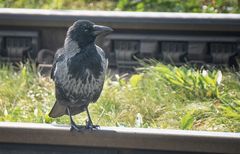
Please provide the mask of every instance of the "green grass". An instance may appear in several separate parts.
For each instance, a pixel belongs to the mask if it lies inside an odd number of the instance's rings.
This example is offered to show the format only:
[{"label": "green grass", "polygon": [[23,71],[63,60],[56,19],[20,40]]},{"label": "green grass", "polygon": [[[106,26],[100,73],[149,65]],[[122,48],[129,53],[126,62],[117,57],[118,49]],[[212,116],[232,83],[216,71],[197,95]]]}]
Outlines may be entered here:
[{"label": "green grass", "polygon": [[[94,122],[102,126],[115,126],[155,128],[180,129],[234,132],[240,132],[240,83],[238,74],[228,70],[222,72],[216,69],[206,71],[202,69],[194,69],[187,66],[177,67],[171,65],[167,66],[160,63],[155,63],[154,66],[146,66],[142,68],[134,75],[128,75],[108,77],[105,82],[104,89],[100,98],[97,103],[90,105],[90,111]],[[54,102],[54,85],[52,81],[49,77],[43,77],[37,74],[35,69],[29,65],[21,65],[17,71],[11,66],[1,66],[0,71],[0,120],[4,121],[46,123],[52,123],[69,124],[69,117],[65,116],[55,119],[48,117],[48,114]],[[77,122],[84,124],[86,119],[86,112],[74,117]],[[143,120],[136,120],[137,117]]]}]

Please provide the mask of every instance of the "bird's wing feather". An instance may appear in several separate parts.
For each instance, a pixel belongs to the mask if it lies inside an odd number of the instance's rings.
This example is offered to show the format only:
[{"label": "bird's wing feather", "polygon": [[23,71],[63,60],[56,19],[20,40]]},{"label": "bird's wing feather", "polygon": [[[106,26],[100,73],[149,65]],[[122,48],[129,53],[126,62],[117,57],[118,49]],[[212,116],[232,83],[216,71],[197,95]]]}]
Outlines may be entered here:
[{"label": "bird's wing feather", "polygon": [[58,62],[63,60],[64,58],[64,53],[63,55],[64,51],[64,50],[65,49],[61,48],[60,49],[59,48],[55,54],[54,59],[52,66],[51,73],[51,77],[54,81],[55,76],[54,71],[55,73],[56,65]]},{"label": "bird's wing feather", "polygon": [[49,114],[50,117],[54,118],[59,117],[65,114],[66,114],[66,106],[63,105],[57,101],[56,101],[54,105]]},{"label": "bird's wing feather", "polygon": [[101,56],[102,61],[103,73],[102,71],[103,75],[103,77],[102,81],[103,79],[101,86],[99,88],[98,93],[97,91],[93,97],[93,102],[96,102],[100,96],[101,92],[103,88],[105,77],[106,72],[108,65],[108,59],[106,57],[105,53],[100,47],[96,46],[97,51],[100,56]]},{"label": "bird's wing feather", "polygon": [[103,61],[102,65],[103,63],[103,67],[104,71],[106,71],[108,66],[108,59],[107,59],[104,51],[98,46],[96,46],[97,51],[98,53],[101,57]]},{"label": "bird's wing feather", "polygon": [[51,71],[51,77],[55,82],[55,94],[57,98],[57,100],[66,101],[65,94],[63,87],[61,86],[61,82],[59,80],[59,76],[62,76],[58,74],[60,73],[59,72],[62,72],[60,71],[58,71],[58,73],[55,72],[57,72],[57,65],[59,65],[60,62],[64,61],[64,48],[59,48],[61,49],[58,49],[55,55],[52,68]]}]

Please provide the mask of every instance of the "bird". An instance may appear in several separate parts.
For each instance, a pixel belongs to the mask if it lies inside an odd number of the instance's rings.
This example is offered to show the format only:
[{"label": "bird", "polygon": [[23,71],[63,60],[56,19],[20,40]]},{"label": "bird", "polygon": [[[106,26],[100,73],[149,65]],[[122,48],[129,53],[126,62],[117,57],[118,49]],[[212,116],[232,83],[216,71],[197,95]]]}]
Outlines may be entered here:
[{"label": "bird", "polygon": [[[108,61],[104,52],[100,47],[95,44],[96,37],[102,34],[106,35],[114,30],[110,27],[99,25],[87,20],[77,20],[68,28],[66,36],[63,47],[57,50],[55,54],[51,71],[51,77],[55,84],[55,94],[56,100],[49,114],[50,117],[55,118],[60,117],[67,114],[70,118],[71,126],[70,130],[82,131],[84,129],[98,129],[99,125],[93,125],[88,108],[90,103],[95,103],[99,98],[103,88],[106,72]],[[86,111],[87,115],[86,126],[81,125],[77,125],[74,121],[72,116],[83,112]]]}]

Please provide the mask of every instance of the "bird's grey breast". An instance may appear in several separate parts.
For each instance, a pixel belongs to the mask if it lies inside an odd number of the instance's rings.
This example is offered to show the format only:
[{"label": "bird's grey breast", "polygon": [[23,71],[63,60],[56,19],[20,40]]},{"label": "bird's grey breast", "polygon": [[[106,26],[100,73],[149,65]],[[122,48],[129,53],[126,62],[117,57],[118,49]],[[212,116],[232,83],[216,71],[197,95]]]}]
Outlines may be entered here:
[{"label": "bird's grey breast", "polygon": [[[96,100],[96,98],[95,97],[100,95],[104,81],[106,65],[105,66],[106,61],[105,57],[100,54],[97,50],[93,50],[92,53],[90,52],[86,54],[80,52],[66,58],[62,61],[58,63],[56,71],[57,75],[58,78],[56,79],[59,83],[59,84],[62,88],[65,94],[64,94],[71,103],[73,104],[81,102],[82,103],[86,103],[91,102]],[[93,52],[96,51],[98,52]]]}]

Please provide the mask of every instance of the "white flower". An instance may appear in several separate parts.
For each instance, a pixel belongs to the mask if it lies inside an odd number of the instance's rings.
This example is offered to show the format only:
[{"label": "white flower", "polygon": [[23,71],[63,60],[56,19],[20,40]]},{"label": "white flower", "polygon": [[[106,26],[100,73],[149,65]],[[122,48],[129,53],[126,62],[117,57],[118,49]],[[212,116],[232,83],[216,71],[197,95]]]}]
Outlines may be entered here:
[{"label": "white flower", "polygon": [[117,81],[120,80],[120,76],[117,74],[115,74],[115,77]]},{"label": "white flower", "polygon": [[34,111],[34,115],[37,116],[38,116],[38,108],[35,108]]},{"label": "white flower", "polygon": [[137,127],[141,127],[143,123],[142,117],[140,113],[137,113],[135,123],[136,128]]},{"label": "white flower", "polygon": [[217,73],[217,81],[216,79],[217,85],[221,85],[220,84],[222,80],[222,72],[219,70]]},{"label": "white flower", "polygon": [[205,70],[202,71],[202,76],[205,77],[208,75],[208,72]]},{"label": "white flower", "polygon": [[8,112],[6,108],[5,108],[4,112],[4,116],[7,116],[8,114]]},{"label": "white flower", "polygon": [[119,82],[115,81],[111,81],[111,85],[115,86],[119,86]]},{"label": "white flower", "polygon": [[203,5],[202,8],[203,10],[207,10],[207,6],[205,5]]}]

